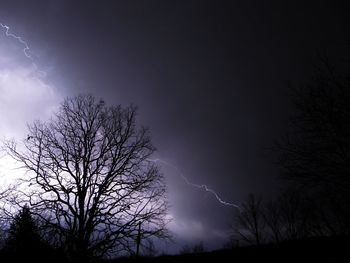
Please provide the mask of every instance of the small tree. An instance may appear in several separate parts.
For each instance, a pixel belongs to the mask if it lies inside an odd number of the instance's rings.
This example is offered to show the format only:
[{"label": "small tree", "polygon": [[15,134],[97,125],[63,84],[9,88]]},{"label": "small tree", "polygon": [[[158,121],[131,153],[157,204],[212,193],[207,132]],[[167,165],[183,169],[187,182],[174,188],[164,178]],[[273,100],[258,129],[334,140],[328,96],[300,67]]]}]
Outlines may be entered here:
[{"label": "small tree", "polygon": [[276,243],[278,243],[283,240],[283,230],[282,219],[281,206],[279,200],[271,200],[265,205],[264,214],[264,218],[266,225],[267,228],[271,234],[271,239]]},{"label": "small tree", "polygon": [[286,191],[280,196],[278,200],[279,204],[280,216],[282,228],[283,238],[287,240],[294,240],[304,238],[308,235],[307,227],[309,216],[311,212],[308,208],[308,203],[306,199],[297,192],[290,191]]},{"label": "small tree", "polygon": [[38,254],[40,254],[43,247],[43,243],[39,234],[38,227],[31,213],[29,208],[25,205],[14,218],[11,224],[8,232],[8,236],[6,241],[5,248],[6,252],[12,257],[19,258],[38,258]]},{"label": "small tree", "polygon": [[254,244],[259,245],[264,241],[265,227],[265,222],[264,218],[263,209],[262,198],[260,197],[257,198],[254,194],[250,194],[248,198],[247,202],[242,204],[240,213],[236,216],[236,231],[241,238],[245,241],[250,244]]}]

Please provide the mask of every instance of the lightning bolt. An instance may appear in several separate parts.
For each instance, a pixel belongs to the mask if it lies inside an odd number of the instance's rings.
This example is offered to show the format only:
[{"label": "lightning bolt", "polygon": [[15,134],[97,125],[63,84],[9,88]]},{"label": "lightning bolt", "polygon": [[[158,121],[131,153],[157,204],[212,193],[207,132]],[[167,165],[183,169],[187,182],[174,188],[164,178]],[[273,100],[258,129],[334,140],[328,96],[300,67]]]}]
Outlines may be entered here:
[{"label": "lightning bolt", "polygon": [[225,201],[217,194],[217,192],[207,186],[208,185],[202,184],[196,184],[189,181],[188,179],[181,171],[178,167],[162,159],[156,158],[158,159],[149,159],[147,160],[156,163],[162,163],[171,167],[177,171],[180,176],[185,182],[187,185],[203,190],[212,194],[220,204],[227,206],[230,206],[236,208],[240,210],[240,207],[236,204]]},{"label": "lightning bolt", "polygon": [[0,23],[0,25],[5,31],[6,38],[7,37],[12,38],[18,41],[23,47],[23,53],[25,56],[26,57],[31,60],[32,64],[32,65],[34,68],[40,75],[42,77],[46,76],[46,72],[44,71],[39,70],[37,65],[36,64],[32,55],[33,54],[30,50],[30,48],[28,44],[23,38],[12,33],[10,33],[10,28],[9,26],[2,23]]},{"label": "lightning bolt", "polygon": [[30,49],[26,41],[25,41],[20,37],[13,34],[8,31],[10,31],[10,27],[1,23],[0,22],[0,26],[5,29],[5,34],[7,37],[11,37],[15,39],[19,42],[24,46],[23,51],[23,52],[25,56],[33,61],[33,57],[30,54]]}]

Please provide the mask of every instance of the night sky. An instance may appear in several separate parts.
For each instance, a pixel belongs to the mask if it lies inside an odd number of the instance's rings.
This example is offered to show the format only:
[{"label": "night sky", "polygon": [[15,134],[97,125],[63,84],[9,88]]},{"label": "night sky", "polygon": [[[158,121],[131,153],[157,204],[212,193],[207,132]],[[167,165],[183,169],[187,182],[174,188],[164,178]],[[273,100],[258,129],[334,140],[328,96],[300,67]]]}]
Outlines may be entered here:
[{"label": "night sky", "polygon": [[[184,245],[202,241],[207,249],[220,248],[227,239],[229,227],[236,209],[222,204],[209,192],[187,185],[180,172],[192,183],[205,185],[215,190],[221,199],[238,205],[252,192],[271,196],[279,190],[278,172],[266,151],[283,131],[291,109],[288,93],[288,85],[299,85],[310,76],[318,52],[331,54],[336,58],[350,43],[349,29],[350,5],[338,1],[252,1],[51,1],[0,1],[0,23],[10,27],[10,32],[28,43],[30,59],[23,51],[24,45],[12,37],[5,36],[5,28],[0,28],[0,136],[20,138],[26,135],[25,124],[39,118],[47,119],[55,110],[63,98],[81,93],[91,93],[111,104],[138,105],[138,123],[150,128],[154,144],[158,150],[154,157],[162,159],[170,164],[159,163],[167,181],[171,215],[174,219],[169,228],[174,232],[176,243],[163,247],[165,251],[176,251]],[[3,175],[8,164],[2,160]]]}]

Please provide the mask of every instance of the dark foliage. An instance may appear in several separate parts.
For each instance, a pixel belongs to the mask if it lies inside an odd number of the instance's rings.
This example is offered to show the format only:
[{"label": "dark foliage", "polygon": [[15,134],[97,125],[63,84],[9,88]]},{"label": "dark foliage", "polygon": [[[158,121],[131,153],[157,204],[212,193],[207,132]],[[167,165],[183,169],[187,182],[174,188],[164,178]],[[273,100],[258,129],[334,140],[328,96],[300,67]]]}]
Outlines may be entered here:
[{"label": "dark foliage", "polygon": [[11,223],[5,247],[8,252],[14,255],[34,255],[38,253],[42,247],[43,244],[41,240],[36,222],[32,216],[29,208],[26,205],[15,217],[12,223]]},{"label": "dark foliage", "polygon": [[1,261],[4,262],[23,262],[27,261],[32,262],[43,262],[49,260],[52,262],[57,262],[63,259],[63,257],[43,240],[40,234],[39,227],[35,219],[32,215],[30,209],[25,205],[18,213],[14,218],[10,226],[4,248],[2,249],[1,254]]}]

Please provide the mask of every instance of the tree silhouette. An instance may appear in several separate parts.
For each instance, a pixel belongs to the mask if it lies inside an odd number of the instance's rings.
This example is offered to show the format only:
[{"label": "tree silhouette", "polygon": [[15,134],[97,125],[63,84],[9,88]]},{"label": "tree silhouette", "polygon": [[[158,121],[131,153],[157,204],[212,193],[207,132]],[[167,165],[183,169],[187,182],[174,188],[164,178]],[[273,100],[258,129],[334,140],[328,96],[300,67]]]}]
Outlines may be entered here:
[{"label": "tree silhouette", "polygon": [[280,195],[278,200],[281,219],[281,222],[283,237],[286,240],[293,240],[305,238],[308,234],[307,225],[309,219],[309,215],[310,211],[309,211],[303,207],[308,207],[307,200],[301,198],[303,196],[296,192],[292,191],[286,191]]},{"label": "tree silhouette", "polygon": [[264,241],[264,234],[266,224],[265,223],[263,206],[261,197],[257,197],[253,194],[250,194],[246,203],[241,204],[241,210],[239,214],[237,214],[236,221],[236,231],[241,238],[246,242],[250,244],[254,244],[259,245]]},{"label": "tree silhouette", "polygon": [[14,259],[35,259],[39,258],[40,251],[43,247],[43,243],[41,239],[37,225],[31,213],[29,208],[25,205],[14,218],[9,228],[8,235],[5,246],[5,251]]},{"label": "tree silhouette", "polygon": [[24,182],[29,188],[21,193],[22,199],[16,202],[26,201],[30,203],[33,213],[39,217],[57,240],[63,243],[72,260],[84,261],[94,257],[101,257],[107,253],[129,250],[134,247],[139,224],[141,224],[141,235],[144,239],[154,236],[162,238],[167,236],[165,215],[167,207],[163,179],[156,165],[148,159],[155,152],[147,128],[136,128],[135,119],[136,111],[134,107],[108,106],[102,101],[97,102],[91,95],[83,95],[66,99],[55,116],[47,123],[37,121],[28,127],[29,133],[24,142],[25,150],[19,152],[15,142],[7,142],[6,146],[10,155],[23,164],[29,172]]},{"label": "tree silhouette", "polygon": [[279,163],[284,169],[285,178],[294,183],[302,192],[306,190],[309,196],[313,195],[318,204],[322,204],[324,218],[328,225],[333,225],[333,232],[350,234],[350,194],[349,190],[350,184],[350,81],[349,73],[342,73],[331,66],[327,59],[322,59],[322,63],[311,81],[299,88],[293,90],[293,99],[295,107],[295,113],[291,119],[288,133],[276,144],[279,156]]},{"label": "tree silhouette", "polygon": [[282,216],[281,209],[281,204],[279,199],[277,200],[272,200],[270,201],[265,205],[263,214],[264,216],[264,220],[266,223],[266,227],[271,234],[271,239],[276,243],[278,243],[284,239],[283,232]]}]

